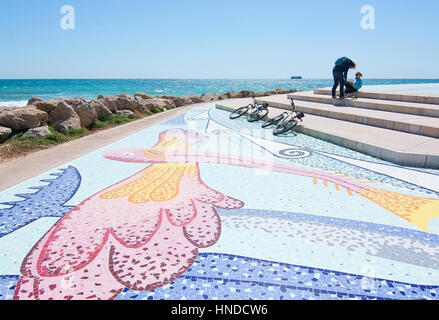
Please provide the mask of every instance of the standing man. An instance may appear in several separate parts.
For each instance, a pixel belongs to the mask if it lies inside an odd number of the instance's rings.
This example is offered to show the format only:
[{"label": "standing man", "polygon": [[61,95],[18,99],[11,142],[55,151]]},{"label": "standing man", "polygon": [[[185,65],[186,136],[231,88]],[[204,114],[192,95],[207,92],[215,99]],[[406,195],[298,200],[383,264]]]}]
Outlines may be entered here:
[{"label": "standing man", "polygon": [[350,59],[346,57],[342,57],[344,58],[340,58],[336,61],[335,66],[333,70],[334,84],[332,91],[332,98],[337,99],[336,92],[338,85],[340,85],[340,99],[344,99],[344,93],[345,83],[347,80],[348,73],[349,69],[354,69],[356,68],[356,64]]}]

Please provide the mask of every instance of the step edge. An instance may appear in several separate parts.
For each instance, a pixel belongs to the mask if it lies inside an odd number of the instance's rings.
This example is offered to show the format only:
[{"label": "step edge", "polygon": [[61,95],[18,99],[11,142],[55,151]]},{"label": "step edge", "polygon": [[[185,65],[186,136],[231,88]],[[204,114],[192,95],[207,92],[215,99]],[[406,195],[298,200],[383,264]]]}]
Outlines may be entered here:
[{"label": "step edge", "polygon": [[[346,100],[349,102],[361,102],[369,104],[380,105],[384,105],[398,107],[414,108],[435,110],[439,111],[439,105],[434,104],[422,103],[402,101],[388,100],[373,99],[365,98],[359,98],[358,99]],[[298,93],[294,93],[292,94],[288,94],[288,98],[292,97],[291,98],[299,100],[302,98],[330,99],[332,100],[332,98],[329,98],[328,95],[318,94],[313,93],[312,95],[306,95]],[[370,101],[363,101],[368,100]]]},{"label": "step edge", "polygon": [[[406,106],[394,105],[383,103],[372,102],[366,101],[352,100],[345,100],[346,106],[359,109],[363,109],[386,112],[393,113],[406,114],[424,117],[435,118],[439,118],[439,108],[430,108],[422,106]],[[329,105],[332,104],[332,98],[321,97],[319,96],[289,95],[288,97],[293,99],[297,101],[301,101],[317,103]],[[361,103],[363,105],[357,105]]]},{"label": "step edge", "polygon": [[[416,153],[399,150],[373,144],[363,141],[360,139],[356,140],[331,133],[326,132],[322,129],[318,130],[299,125],[297,128],[298,132],[348,149],[377,158],[381,160],[388,161],[394,164],[399,165],[424,168],[433,169],[439,169],[439,154]],[[222,106],[221,104],[217,104],[215,108],[226,111],[232,111],[236,109],[228,106]],[[329,118],[336,121],[349,122],[343,120]],[[375,149],[379,149],[379,153],[371,152]],[[380,128],[384,130],[395,131],[390,129]],[[357,125],[368,126],[364,124],[359,124]],[[341,139],[344,143],[340,143]]]},{"label": "step edge", "polygon": [[360,140],[362,139],[355,140],[342,136],[320,130],[310,128],[302,127],[298,131],[309,136],[358,152],[382,160],[390,162],[393,164],[405,166],[424,168],[435,169],[439,169],[439,155],[431,155],[424,153],[416,153],[403,151],[377,145]]},{"label": "step edge", "polygon": [[[421,94],[409,94],[401,92],[390,92],[368,91],[360,91],[359,94],[371,95],[363,98],[382,100],[386,100],[399,102],[422,103],[424,104],[439,105],[439,95]],[[322,88],[320,89],[315,89],[313,93],[327,95],[331,95],[331,89]],[[380,98],[372,97],[375,95],[380,95]],[[425,99],[430,99],[430,103],[428,100]]]},{"label": "step edge", "polygon": [[[439,132],[439,127],[434,127],[429,125],[404,121],[398,120],[394,120],[382,119],[378,117],[365,116],[356,114],[343,112],[339,110],[335,110],[328,114],[330,111],[316,108],[314,109],[310,106],[307,106],[296,104],[296,107],[301,111],[311,114],[329,118],[376,127],[397,131],[420,135],[435,138],[439,138],[438,133],[432,134],[427,132]],[[281,109],[290,110],[291,108],[287,103],[265,100],[261,99],[260,102],[268,103],[272,106]],[[339,115],[344,118],[340,118],[334,117],[335,115]],[[321,110],[323,112],[317,112],[313,110]],[[366,122],[373,122],[376,124],[371,124]],[[381,111],[375,110],[379,112],[387,112],[385,111]],[[326,106],[328,104],[320,104]],[[352,118],[349,120],[346,118]],[[381,122],[384,125],[380,125]],[[384,126],[385,123],[388,126]],[[312,103],[319,104],[314,102]]]}]

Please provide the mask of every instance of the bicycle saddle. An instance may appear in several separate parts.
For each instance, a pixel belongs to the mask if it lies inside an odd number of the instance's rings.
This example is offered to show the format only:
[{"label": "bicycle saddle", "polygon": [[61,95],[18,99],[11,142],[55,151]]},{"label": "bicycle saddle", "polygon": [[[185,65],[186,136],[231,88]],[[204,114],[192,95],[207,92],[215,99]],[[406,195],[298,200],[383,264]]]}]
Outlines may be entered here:
[{"label": "bicycle saddle", "polygon": [[299,111],[299,112],[296,113],[296,117],[300,119],[304,118],[305,116],[305,114],[304,113]]}]

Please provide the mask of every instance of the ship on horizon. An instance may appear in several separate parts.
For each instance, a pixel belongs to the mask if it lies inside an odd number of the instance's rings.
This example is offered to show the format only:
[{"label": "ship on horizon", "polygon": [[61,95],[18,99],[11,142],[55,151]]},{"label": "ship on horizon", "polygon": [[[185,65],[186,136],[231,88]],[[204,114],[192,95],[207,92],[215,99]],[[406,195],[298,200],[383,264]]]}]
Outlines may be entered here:
[{"label": "ship on horizon", "polygon": [[291,76],[291,80],[301,80],[304,78],[301,76]]}]

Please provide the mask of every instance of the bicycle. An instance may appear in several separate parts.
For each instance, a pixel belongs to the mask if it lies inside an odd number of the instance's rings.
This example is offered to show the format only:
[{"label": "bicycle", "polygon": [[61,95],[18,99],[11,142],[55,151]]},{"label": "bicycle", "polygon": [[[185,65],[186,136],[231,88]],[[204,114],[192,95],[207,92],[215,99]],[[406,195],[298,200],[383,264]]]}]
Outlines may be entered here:
[{"label": "bicycle", "polygon": [[262,128],[266,129],[267,128],[271,126],[276,126],[290,113],[287,112],[283,112],[283,113],[273,118],[269,118],[263,125],[262,123]]},{"label": "bicycle", "polygon": [[296,110],[296,107],[293,99],[288,99],[291,101],[292,109],[290,112],[285,112],[281,115],[278,117],[282,116],[282,119],[278,121],[277,125],[273,132],[274,135],[280,135],[285,133],[293,129],[298,125],[299,121],[303,121],[304,116],[306,115],[304,113]]},{"label": "bicycle", "polygon": [[260,104],[256,102],[254,93],[253,95],[252,93],[253,103],[250,104],[244,107],[239,108],[232,112],[230,116],[230,119],[234,120],[239,118],[247,114],[247,118],[248,122],[255,122],[260,120],[263,119],[268,116],[269,111],[268,109],[269,105],[267,104]]}]

